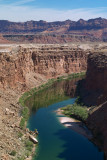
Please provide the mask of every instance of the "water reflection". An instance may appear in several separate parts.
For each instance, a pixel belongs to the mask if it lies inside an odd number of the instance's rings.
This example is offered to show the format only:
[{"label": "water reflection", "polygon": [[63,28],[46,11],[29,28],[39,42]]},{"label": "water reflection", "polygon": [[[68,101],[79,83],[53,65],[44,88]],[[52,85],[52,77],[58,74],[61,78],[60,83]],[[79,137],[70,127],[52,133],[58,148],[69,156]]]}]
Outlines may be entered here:
[{"label": "water reflection", "polygon": [[58,116],[55,111],[59,108],[63,107],[69,104],[73,104],[75,100],[75,98],[71,98],[69,97],[74,97],[77,90],[77,82],[81,79],[79,78],[77,79],[78,78],[70,80],[66,80],[54,83],[52,86],[37,93],[26,101],[26,103],[30,108],[34,110],[29,119],[28,124],[29,129],[34,131],[36,127],[39,132],[38,139],[39,143],[36,149],[36,153],[34,159],[35,160],[102,160],[104,159],[103,154],[102,152],[99,152],[98,148],[95,146],[90,142],[83,136],[68,128],[65,128],[58,120]]},{"label": "water reflection", "polygon": [[75,95],[75,94],[77,83],[81,78],[75,78],[77,79],[68,80],[64,80],[57,82],[56,82],[50,87],[42,90],[37,93],[36,93],[31,97],[26,100],[26,105],[29,106],[30,109],[32,109],[32,111],[36,111],[40,108],[42,107],[46,107],[54,103],[60,102],[60,101],[69,99],[70,97],[74,97]]}]

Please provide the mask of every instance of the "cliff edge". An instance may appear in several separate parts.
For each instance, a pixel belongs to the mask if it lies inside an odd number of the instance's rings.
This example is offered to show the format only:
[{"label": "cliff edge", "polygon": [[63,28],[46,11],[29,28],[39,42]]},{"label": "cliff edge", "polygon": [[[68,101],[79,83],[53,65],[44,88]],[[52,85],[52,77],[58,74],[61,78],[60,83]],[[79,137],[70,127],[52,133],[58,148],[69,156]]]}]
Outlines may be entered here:
[{"label": "cliff edge", "polygon": [[88,96],[90,100],[92,100],[91,104],[94,104],[95,106],[91,112],[87,120],[87,124],[90,129],[92,130],[95,137],[96,138],[98,139],[97,145],[98,145],[104,150],[107,160],[107,52],[100,52],[98,53],[90,54],[88,58],[88,63],[86,81],[86,88],[88,92],[87,98]]},{"label": "cliff edge", "polygon": [[93,105],[98,105],[106,101],[107,99],[107,52],[96,52],[98,53],[93,53],[88,56],[87,67],[86,84],[86,88],[89,92],[89,94],[94,96],[95,95],[96,95],[95,100],[95,104]]},{"label": "cliff edge", "polygon": [[83,49],[73,48],[68,46],[54,45],[47,45],[41,46],[43,45],[39,45],[35,47],[25,47],[19,46],[13,49],[9,52],[6,52],[0,53],[0,87],[3,88],[16,88],[19,90],[26,90],[26,88],[28,88],[35,87],[35,83],[39,82],[37,81],[48,79],[55,78],[62,75],[67,74],[75,73],[79,72],[86,71],[87,65],[87,55],[86,51],[82,50]]}]

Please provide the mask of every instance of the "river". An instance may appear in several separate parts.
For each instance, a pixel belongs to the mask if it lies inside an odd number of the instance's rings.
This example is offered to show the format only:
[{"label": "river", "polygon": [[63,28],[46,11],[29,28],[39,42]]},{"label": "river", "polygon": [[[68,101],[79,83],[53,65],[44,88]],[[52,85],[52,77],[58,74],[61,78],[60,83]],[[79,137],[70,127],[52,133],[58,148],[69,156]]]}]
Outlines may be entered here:
[{"label": "river", "polygon": [[58,119],[59,115],[57,115],[55,111],[59,108],[65,106],[69,104],[73,104],[75,100],[76,86],[79,79],[77,78],[78,79],[66,80],[60,82],[56,82],[50,87],[29,98],[26,102],[26,104],[30,107],[31,111],[31,114],[28,123],[28,127],[29,129],[34,131],[36,128],[39,132],[39,134],[37,138],[39,142],[39,143],[36,148],[35,155],[33,159],[34,160],[104,160],[104,154],[92,143],[86,138],[85,137],[70,129],[65,127],[60,123]]}]

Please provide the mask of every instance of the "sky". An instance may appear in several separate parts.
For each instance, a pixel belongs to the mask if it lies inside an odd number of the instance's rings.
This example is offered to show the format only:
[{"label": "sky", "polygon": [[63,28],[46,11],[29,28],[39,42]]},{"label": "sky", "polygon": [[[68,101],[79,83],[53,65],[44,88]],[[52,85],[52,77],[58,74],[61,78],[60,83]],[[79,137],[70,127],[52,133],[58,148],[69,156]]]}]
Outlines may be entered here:
[{"label": "sky", "polygon": [[87,20],[93,18],[99,18],[97,17],[107,18],[107,0],[0,0],[0,20],[6,20],[18,22],[23,22],[33,20],[37,21],[42,20],[50,22],[55,21],[60,21],[69,20],[67,19],[78,21],[76,20],[82,19]]}]

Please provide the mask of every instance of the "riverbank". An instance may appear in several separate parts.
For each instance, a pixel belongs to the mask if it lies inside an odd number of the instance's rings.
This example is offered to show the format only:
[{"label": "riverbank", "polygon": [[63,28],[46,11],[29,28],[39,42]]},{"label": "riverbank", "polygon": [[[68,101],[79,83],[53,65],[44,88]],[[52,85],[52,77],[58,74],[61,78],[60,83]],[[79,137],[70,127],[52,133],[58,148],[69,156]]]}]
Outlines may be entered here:
[{"label": "riverbank", "polygon": [[65,75],[58,77],[55,79],[49,79],[46,83],[39,86],[30,90],[31,91],[26,92],[19,98],[19,102],[22,106],[22,117],[20,123],[21,124],[21,123],[24,119],[24,122],[22,126],[20,125],[20,126],[23,130],[26,126],[26,123],[29,117],[30,110],[28,109],[31,109],[27,106],[26,106],[25,102],[26,104],[26,100],[27,100],[33,96],[33,95],[43,91],[44,89],[48,89],[51,85],[52,86],[53,83],[65,80],[73,79],[77,78],[81,77],[80,78],[84,77],[86,73],[85,72],[81,72],[79,73],[75,73],[67,75]]},{"label": "riverbank", "polygon": [[[26,150],[26,146],[25,145],[26,140],[29,140],[29,134],[27,129],[25,128],[23,131],[20,127],[20,122],[22,117],[21,115],[22,107],[20,103],[19,105],[19,99],[22,95],[24,91],[21,91],[17,89],[7,88],[9,89],[0,89],[0,160],[24,160],[28,159],[29,153],[30,152]],[[41,86],[43,84],[47,82],[45,81],[39,81],[36,85],[35,83],[35,87]],[[35,149],[34,148],[31,152],[31,155],[34,153]],[[30,160],[32,159],[32,156],[30,156]],[[25,89],[28,90],[28,88]]]},{"label": "riverbank", "polygon": [[[0,145],[0,159],[3,160],[12,160],[10,159],[20,160],[21,158],[25,160],[26,159],[28,159],[28,155],[29,155],[28,151],[26,151],[25,147],[25,143],[26,139],[29,139],[29,135],[26,129],[26,126],[23,130],[20,126],[20,122],[22,118],[21,113],[21,112],[23,108],[21,103],[19,103],[19,100],[21,96],[24,104],[25,99],[34,94],[35,92],[36,91],[43,89],[45,85],[44,84],[48,81],[44,80],[46,81],[41,80],[43,81],[39,81],[38,84],[35,84],[35,89],[30,89],[32,90],[26,88],[26,90],[31,90],[29,91],[24,93],[24,96],[23,94],[24,90],[22,91],[18,90],[15,90],[11,88],[6,90],[2,89],[0,91],[0,105],[1,103],[0,112],[0,140],[1,138]],[[60,81],[61,80],[68,76],[64,76],[56,79],[56,80]],[[76,75],[72,77],[76,78],[78,75],[79,74],[74,74],[72,75]],[[68,78],[72,78],[71,74],[70,76],[69,74]],[[11,155],[11,153],[14,153],[14,155]],[[32,156],[30,156],[30,159],[32,159]],[[36,88],[37,88],[39,89],[37,90]],[[52,82],[51,79],[50,81]],[[32,155],[32,150],[31,153]],[[16,149],[17,147],[17,151]],[[29,112],[28,113],[29,115]]]},{"label": "riverbank", "polygon": [[25,143],[24,143],[27,138],[28,140],[28,136],[26,130],[22,131],[19,126],[20,122],[21,119],[20,114],[21,107],[18,102],[19,96],[21,96],[21,92],[12,90],[13,89],[10,89],[6,90],[0,90],[0,126],[0,159],[3,160],[9,160],[16,159],[16,160],[21,157],[25,154],[27,158],[27,153],[25,147]]},{"label": "riverbank", "polygon": [[[58,120],[59,118],[60,123],[64,125],[64,126],[69,128],[84,136],[90,140],[93,138],[93,137],[90,131],[86,128],[85,124],[82,124],[84,123],[80,121],[73,118],[67,117],[63,115],[65,114],[63,114],[61,109],[58,109],[56,112],[58,116],[59,114]],[[60,116],[61,114],[61,118]]]},{"label": "riverbank", "polygon": [[53,83],[60,81],[67,80],[80,77],[84,77],[86,73],[85,72],[81,72],[79,73],[74,73],[67,75],[58,77],[55,79],[49,79],[46,83],[34,88],[29,91],[24,93],[19,99],[19,103],[20,103],[22,107],[22,111],[21,115],[22,117],[20,122],[20,126],[23,130],[25,128],[26,122],[27,121],[29,117],[29,111],[30,113],[29,108],[30,107],[26,106],[25,102],[26,104],[26,100],[33,96],[33,95],[43,91],[44,89],[48,89],[51,85],[52,86]]}]

